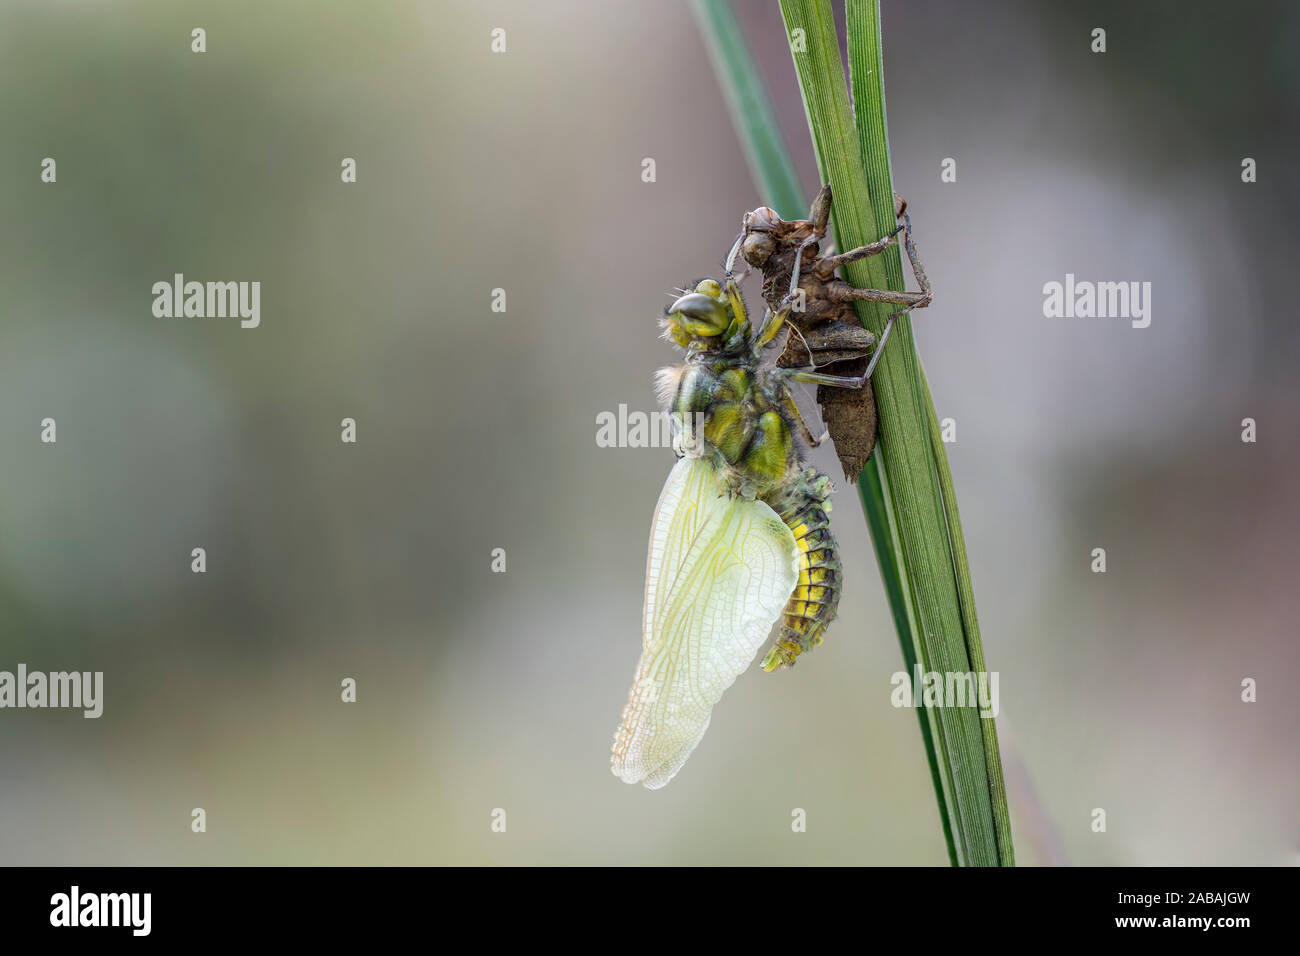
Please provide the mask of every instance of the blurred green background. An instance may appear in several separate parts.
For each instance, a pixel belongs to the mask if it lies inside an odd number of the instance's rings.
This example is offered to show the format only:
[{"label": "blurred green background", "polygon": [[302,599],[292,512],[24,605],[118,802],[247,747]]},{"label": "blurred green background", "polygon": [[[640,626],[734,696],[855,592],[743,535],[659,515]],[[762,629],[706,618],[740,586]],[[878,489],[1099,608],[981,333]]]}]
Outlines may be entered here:
[{"label": "blurred green background", "polygon": [[[596,447],[599,411],[653,408],[652,372],[674,358],[655,325],[671,287],[717,270],[755,193],[687,3],[333,2],[3,2],[0,13],[0,668],[104,670],[104,717],[65,711],[0,711],[0,864],[946,863],[946,855],[915,716],[888,703],[900,656],[853,489],[835,495],[848,589],[826,646],[790,674],[746,673],[725,697],[699,750],[665,791],[623,786],[608,771],[608,749],[636,662],[647,525],[672,452]],[[1003,743],[1021,863],[1290,864],[1298,860],[1297,683],[1297,330],[1289,280],[1296,256],[1299,13],[1291,3],[885,3],[887,86],[896,188],[907,197],[937,301],[914,322],[940,414],[958,423],[950,446],[990,666],[1000,671]],[[740,2],[738,6],[811,196],[817,177],[776,3]],[[1152,281],[1153,323],[1042,317],[1042,286],[1070,272],[1082,279]],[[261,328],[226,319],[155,319],[150,286],[181,271],[190,279],[261,281]],[[1240,183],[1241,157],[1259,161],[1259,183]],[[1240,703],[1241,678],[1259,680],[1259,703]],[[1092,548],[1108,549],[1108,574],[1089,573]],[[39,443],[39,421],[57,419],[58,444]],[[358,444],[339,442],[341,418],[358,420]],[[208,573],[190,573],[191,548],[207,548]],[[208,833],[190,833],[190,808],[206,808]],[[1108,53],[1089,52],[1093,27],[1108,29]],[[1245,416],[1259,421],[1258,444],[1238,440]],[[340,183],[341,158],[357,159],[358,183]],[[358,680],[358,703],[338,701],[345,676]],[[1091,808],[1107,809],[1107,833],[1090,832]],[[57,159],[57,184],[39,182],[45,156]],[[190,52],[192,28],[207,30],[207,53]],[[794,807],[808,811],[807,833],[790,832]],[[507,810],[508,832],[491,833],[492,809]],[[506,29],[507,53],[489,51],[494,27]],[[957,160],[957,182],[939,182],[945,157]],[[507,290],[507,312],[490,311],[492,289]],[[507,573],[490,572],[495,547],[507,550]],[[656,159],[657,182],[641,182],[642,158]]]}]

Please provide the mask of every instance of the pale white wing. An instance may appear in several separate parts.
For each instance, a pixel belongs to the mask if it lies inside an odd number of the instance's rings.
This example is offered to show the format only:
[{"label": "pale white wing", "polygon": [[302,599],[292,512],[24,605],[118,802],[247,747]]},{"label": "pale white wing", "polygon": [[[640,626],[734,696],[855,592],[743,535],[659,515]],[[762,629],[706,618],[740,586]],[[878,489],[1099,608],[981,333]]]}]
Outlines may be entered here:
[{"label": "pale white wing", "polygon": [[680,458],[666,482],[654,515],[647,563],[642,653],[613,748],[612,771],[627,783],[643,782],[650,789],[662,787],[676,774],[701,739],[709,723],[712,707],[757,654],[793,591],[797,579],[798,555],[792,532],[766,503],[722,494],[717,487],[714,466],[706,458]]}]

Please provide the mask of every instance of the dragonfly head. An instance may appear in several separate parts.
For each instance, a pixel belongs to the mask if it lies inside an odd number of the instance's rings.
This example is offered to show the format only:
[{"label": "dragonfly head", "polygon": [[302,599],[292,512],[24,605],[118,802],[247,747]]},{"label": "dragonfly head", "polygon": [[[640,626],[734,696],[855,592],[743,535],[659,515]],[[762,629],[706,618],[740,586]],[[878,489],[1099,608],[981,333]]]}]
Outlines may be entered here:
[{"label": "dragonfly head", "polygon": [[703,350],[711,350],[723,347],[739,329],[740,320],[734,313],[721,285],[713,279],[704,279],[696,285],[694,291],[679,298],[667,309],[664,321],[665,335],[681,347]]}]

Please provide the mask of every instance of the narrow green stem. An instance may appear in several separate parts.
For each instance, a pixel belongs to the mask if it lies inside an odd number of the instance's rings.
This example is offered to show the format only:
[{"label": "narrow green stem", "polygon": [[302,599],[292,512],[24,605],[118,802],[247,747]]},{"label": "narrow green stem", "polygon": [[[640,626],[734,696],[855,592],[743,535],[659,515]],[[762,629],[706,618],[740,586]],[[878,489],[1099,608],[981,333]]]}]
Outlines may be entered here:
[{"label": "narrow green stem", "polygon": [[753,180],[767,203],[783,218],[792,219],[804,216],[808,207],[791,159],[781,136],[774,113],[744,36],[727,0],[696,0],[692,5],[701,34],[728,105],[730,114]]},{"label": "narrow green stem", "polygon": [[[752,55],[727,0],[694,0],[693,9],[726,100],[752,176],[764,201],[787,220],[806,216],[809,203],[799,184]],[[913,672],[920,650],[911,590],[892,510],[888,504],[883,450],[878,448],[864,468],[858,488],[908,675]],[[951,863],[959,863],[949,811],[951,780],[942,773],[935,746],[935,716],[920,705],[916,710]]]},{"label": "narrow green stem", "polygon": [[[856,123],[867,179],[878,223],[882,213],[892,222],[894,206],[884,89],[882,36],[879,0],[847,0],[846,25],[849,34],[850,72]],[[970,666],[979,675],[987,672],[975,607],[974,594],[950,467],[931,393],[918,354],[915,364],[943,508],[951,569],[957,587],[963,635]],[[980,718],[980,723],[990,804],[993,813],[997,855],[1000,865],[1015,865],[1007,800],[995,722],[993,718]],[[891,271],[889,280],[902,282],[901,256],[895,251],[886,265]]]},{"label": "narrow green stem", "polygon": [[[848,0],[849,54],[857,112],[851,113],[831,7],[827,0],[780,0],[813,140],[823,172],[833,189],[835,230],[842,250],[863,245],[892,230],[895,221],[885,117],[878,3],[873,0]],[[908,316],[900,319],[873,375],[886,477],[919,627],[918,657],[927,671],[963,674],[973,670],[957,580],[959,572],[952,550],[937,464],[929,438],[930,414]],[[1009,845],[1002,847],[994,801],[1005,803],[1005,794],[990,783],[989,761],[997,762],[976,706],[930,708],[941,775],[950,801],[948,812],[958,862],[967,865],[1010,863]],[[903,290],[903,271],[897,247],[845,267],[846,278],[856,286]],[[891,310],[885,304],[859,303],[859,316],[879,337]]]}]

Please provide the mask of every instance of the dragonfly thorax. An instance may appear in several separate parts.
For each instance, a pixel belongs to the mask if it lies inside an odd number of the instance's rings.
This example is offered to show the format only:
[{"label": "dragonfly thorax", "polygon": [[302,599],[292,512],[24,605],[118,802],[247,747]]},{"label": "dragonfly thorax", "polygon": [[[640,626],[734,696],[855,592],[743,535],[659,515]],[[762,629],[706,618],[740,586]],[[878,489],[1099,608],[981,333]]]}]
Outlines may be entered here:
[{"label": "dragonfly thorax", "polygon": [[765,496],[781,485],[796,462],[790,428],[780,408],[780,402],[762,370],[733,361],[689,361],[681,371],[668,408],[677,422],[700,423],[702,434],[690,434],[688,445],[697,448],[696,454],[712,456],[719,478],[727,491],[748,497]]}]

